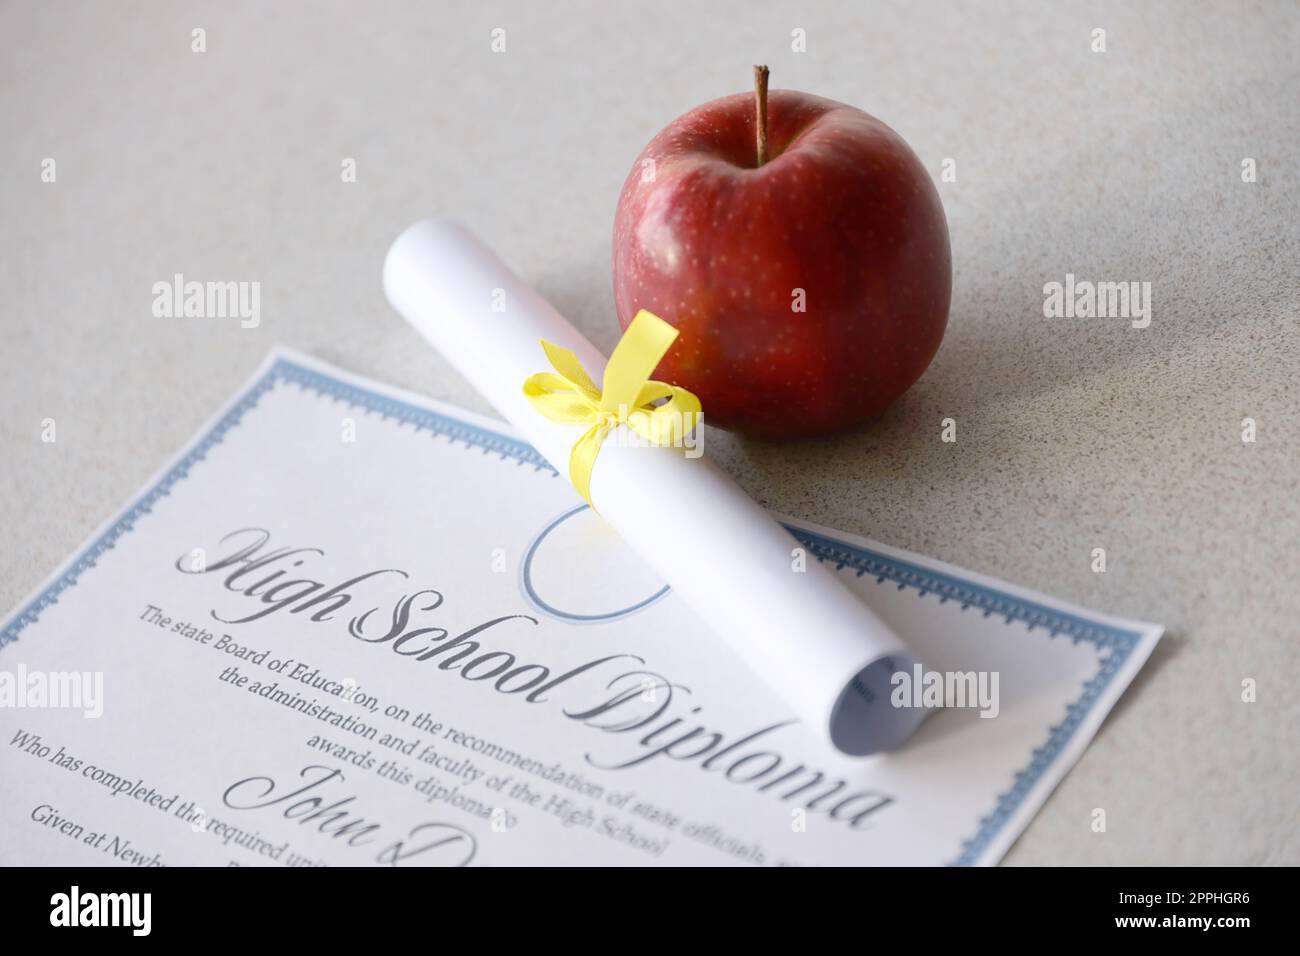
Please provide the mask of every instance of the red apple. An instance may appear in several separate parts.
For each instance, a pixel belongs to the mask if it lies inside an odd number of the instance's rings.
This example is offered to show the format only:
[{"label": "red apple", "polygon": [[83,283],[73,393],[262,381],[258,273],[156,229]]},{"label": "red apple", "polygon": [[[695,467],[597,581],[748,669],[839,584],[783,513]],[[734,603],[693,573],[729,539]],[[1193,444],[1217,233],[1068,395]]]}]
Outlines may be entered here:
[{"label": "red apple", "polygon": [[669,124],[642,151],[621,191],[614,227],[613,268],[617,312],[623,329],[643,307],[674,325],[682,332],[655,377],[689,388],[701,398],[706,422],[775,438],[842,430],[880,412],[916,381],[937,351],[947,322],[951,288],[950,240],[940,199],[924,167],[902,138],[882,122],[854,107],[797,91],[766,91],[766,69],[761,67],[755,94],[732,95],[702,105]]}]

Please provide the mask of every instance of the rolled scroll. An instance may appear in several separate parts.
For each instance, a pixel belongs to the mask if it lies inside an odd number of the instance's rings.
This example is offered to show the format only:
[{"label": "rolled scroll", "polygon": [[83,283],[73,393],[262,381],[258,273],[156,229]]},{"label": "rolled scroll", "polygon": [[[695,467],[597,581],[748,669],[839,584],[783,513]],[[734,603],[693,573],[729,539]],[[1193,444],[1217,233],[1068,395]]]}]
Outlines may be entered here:
[{"label": "rolled scroll", "polygon": [[[683,447],[648,445],[620,424],[603,443],[590,475],[590,497],[596,510],[738,656],[779,694],[799,717],[844,753],[859,756],[894,748],[904,741],[927,715],[922,708],[891,705],[891,676],[917,663],[900,639],[829,570],[815,561],[801,561],[796,540],[706,457],[691,457]],[[404,231],[388,250],[382,279],[389,302],[563,475],[569,475],[570,452],[582,429],[547,419],[529,403],[521,387],[527,377],[548,368],[540,343],[543,339],[572,350],[598,385],[607,359],[553,307],[515,275],[464,228],[446,220],[424,220]]]}]

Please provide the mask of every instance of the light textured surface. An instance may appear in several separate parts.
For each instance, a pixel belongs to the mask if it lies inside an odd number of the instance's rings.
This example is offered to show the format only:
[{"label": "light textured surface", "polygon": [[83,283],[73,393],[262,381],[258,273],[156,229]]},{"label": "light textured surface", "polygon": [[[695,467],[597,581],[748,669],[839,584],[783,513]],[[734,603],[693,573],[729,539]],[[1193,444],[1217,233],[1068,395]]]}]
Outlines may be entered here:
[{"label": "light textured surface", "polygon": [[[890,123],[911,143],[937,180],[945,157],[956,160],[957,182],[939,182],[951,229],[956,277],[949,333],[930,371],[880,422],[831,441],[766,445],[711,431],[709,453],[766,505],[1117,613],[1166,622],[1169,635],[1086,754],[1007,858],[1010,863],[1300,863],[1300,558],[1300,224],[1295,146],[1300,142],[1300,9],[1296,4],[978,5],[784,3],[215,5],[11,2],[0,7],[0,270],[4,415],[0,417],[0,604],[11,608],[199,427],[276,342],[482,412],[490,409],[386,307],[378,282],[383,252],[401,227],[430,212],[462,218],[603,347],[616,340],[607,246],[618,189],[639,148],[669,119],[702,101],[747,87],[751,62],[769,62],[774,83],[854,103]],[[153,318],[151,285],[179,271],[193,279],[260,280],[262,323]],[[1153,323],[1138,331],[1122,319],[1044,320],[1042,286],[1070,272],[1088,280],[1152,282]],[[192,28],[207,29],[207,53],[191,53]],[[940,442],[942,418],[956,419],[958,442]],[[1107,573],[1091,572],[1092,548],[1107,549]],[[358,182],[341,183],[343,158],[357,159]],[[489,51],[492,28],[506,29],[507,52]],[[40,182],[43,158],[57,160],[57,183]],[[790,51],[793,29],[807,30],[807,53]],[[44,418],[57,421],[57,443],[39,440]],[[1257,421],[1258,442],[1241,442],[1244,417]],[[1241,701],[1243,679],[1258,681],[1258,702]],[[1242,158],[1256,160],[1258,182],[1242,182]],[[1107,833],[1090,830],[1095,807],[1107,810]],[[1089,49],[1095,27],[1107,30],[1107,52]]]}]

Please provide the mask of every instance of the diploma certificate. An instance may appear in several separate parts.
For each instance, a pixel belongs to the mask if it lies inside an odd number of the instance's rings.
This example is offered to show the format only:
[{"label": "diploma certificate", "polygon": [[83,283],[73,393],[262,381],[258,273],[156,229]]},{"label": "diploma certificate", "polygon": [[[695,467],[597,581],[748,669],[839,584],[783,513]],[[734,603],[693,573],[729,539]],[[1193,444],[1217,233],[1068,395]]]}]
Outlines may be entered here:
[{"label": "diploma certificate", "polygon": [[[833,746],[746,664],[743,632],[723,642],[532,447],[501,423],[362,379],[297,353],[278,351],[179,455],[4,621],[0,634],[0,863],[105,865],[986,864],[997,862],[1080,754],[1161,636],[1159,626],[1102,616],[999,581],[788,517],[790,574],[815,564],[837,576],[924,662],[897,668],[889,706],[929,708],[931,714],[899,749],[856,758]],[[804,643],[794,608],[785,651],[796,669]]]}]

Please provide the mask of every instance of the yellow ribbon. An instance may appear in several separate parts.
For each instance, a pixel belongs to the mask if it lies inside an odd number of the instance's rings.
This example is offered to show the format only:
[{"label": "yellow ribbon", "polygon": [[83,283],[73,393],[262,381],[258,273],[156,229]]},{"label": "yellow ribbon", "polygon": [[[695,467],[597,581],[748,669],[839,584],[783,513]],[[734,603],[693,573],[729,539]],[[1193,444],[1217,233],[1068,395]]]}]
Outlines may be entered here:
[{"label": "yellow ribbon", "polygon": [[556,423],[589,425],[574,445],[570,457],[570,479],[577,490],[590,506],[590,480],[596,457],[608,432],[618,425],[627,425],[653,445],[680,445],[684,437],[698,422],[702,412],[699,399],[686,389],[648,378],[679,334],[675,328],[649,311],[639,310],[611,355],[603,374],[603,391],[597,388],[573,351],[541,339],[542,348],[556,372],[542,372],[529,376],[522,385],[525,396],[542,415]]}]

